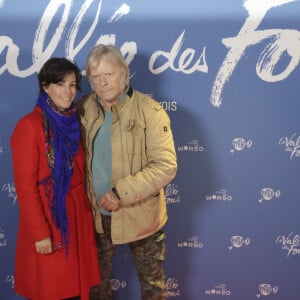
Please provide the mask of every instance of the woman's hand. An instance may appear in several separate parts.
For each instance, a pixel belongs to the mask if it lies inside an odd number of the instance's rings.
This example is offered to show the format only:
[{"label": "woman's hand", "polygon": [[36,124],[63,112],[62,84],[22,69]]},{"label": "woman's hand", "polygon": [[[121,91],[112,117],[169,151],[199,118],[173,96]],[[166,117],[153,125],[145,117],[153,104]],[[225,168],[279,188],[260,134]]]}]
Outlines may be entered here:
[{"label": "woman's hand", "polygon": [[52,243],[50,237],[49,237],[42,240],[35,242],[36,252],[39,254],[49,254],[53,252]]}]

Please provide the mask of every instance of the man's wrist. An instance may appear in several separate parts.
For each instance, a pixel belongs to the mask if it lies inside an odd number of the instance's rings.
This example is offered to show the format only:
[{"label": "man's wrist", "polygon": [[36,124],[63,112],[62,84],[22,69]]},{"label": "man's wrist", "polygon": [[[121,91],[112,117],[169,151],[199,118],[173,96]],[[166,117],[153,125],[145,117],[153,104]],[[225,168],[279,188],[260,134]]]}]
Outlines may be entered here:
[{"label": "man's wrist", "polygon": [[113,194],[115,195],[118,200],[120,200],[120,197],[115,187],[113,187],[112,190]]}]

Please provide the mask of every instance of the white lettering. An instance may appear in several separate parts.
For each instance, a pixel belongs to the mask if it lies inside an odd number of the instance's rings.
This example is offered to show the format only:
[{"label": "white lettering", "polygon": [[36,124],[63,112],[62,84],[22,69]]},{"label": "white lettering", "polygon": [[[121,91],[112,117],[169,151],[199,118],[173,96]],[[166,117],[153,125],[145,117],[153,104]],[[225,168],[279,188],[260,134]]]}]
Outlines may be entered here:
[{"label": "white lettering", "polygon": [[[177,63],[179,65],[175,68],[175,61],[181,49],[183,43],[185,31],[183,31],[178,38],[174,44],[170,52],[159,50],[153,53],[149,61],[149,70],[154,74],[159,74],[165,71],[170,68],[176,72],[181,72],[186,74],[190,74],[197,71],[208,73],[208,68],[205,57],[205,51],[206,49],[205,46],[200,56],[192,66],[190,67],[194,58],[195,54],[195,50],[190,48],[186,48],[180,56]],[[165,63],[159,66],[155,67],[155,64],[160,57],[164,57],[167,61]]]},{"label": "white lettering", "polygon": [[73,60],[74,58],[87,42],[89,40],[93,33],[97,25],[99,19],[101,7],[102,5],[102,0],[99,0],[99,3],[97,8],[95,17],[88,31],[84,36],[80,43],[78,43],[77,47],[74,48],[75,41],[83,18],[86,12],[90,6],[94,1],[92,0],[86,0],[83,5],[75,19],[73,23],[69,32],[66,44],[66,49],[67,57],[68,57]]},{"label": "white lettering", "polygon": [[[266,81],[273,82],[285,79],[295,68],[298,65],[300,57],[299,44],[299,31],[293,30],[256,30],[259,25],[262,21],[268,10],[274,7],[293,2],[298,0],[272,0],[268,1],[254,0],[245,0],[244,7],[248,10],[249,15],[237,36],[230,38],[224,38],[222,41],[225,46],[230,49],[218,72],[212,89],[211,100],[212,105],[219,108],[222,102],[221,95],[225,84],[230,78],[236,66],[247,48],[260,42],[265,39],[273,37],[273,41],[268,44],[259,59],[256,67],[256,71],[259,77]],[[273,73],[275,67],[281,57],[286,51],[291,57],[290,63],[282,73],[275,75]]]},{"label": "white lettering", "polygon": [[[32,54],[33,64],[26,69],[21,70],[18,65],[18,60],[20,49],[9,36],[0,36],[0,55],[6,51],[6,59],[4,64],[0,68],[0,75],[7,70],[11,74],[17,77],[25,78],[38,71],[46,60],[52,56],[61,41],[65,31],[73,1],[71,0],[50,0],[41,18],[40,22],[36,31],[33,43]],[[78,37],[79,30],[87,11],[96,0],[86,0],[83,4],[73,22],[67,36],[65,47],[66,55],[69,59],[74,60],[76,56],[89,40],[92,36],[96,28],[99,21],[100,13],[102,4],[102,0],[96,1],[97,8],[95,10],[95,16],[88,30],[80,41],[75,44]],[[137,47],[135,42],[125,42],[120,48],[125,57],[128,64],[132,61],[137,52]],[[45,45],[49,27],[61,7],[63,6],[62,16],[59,17],[59,22],[47,44]],[[99,37],[96,43],[111,43],[115,44],[115,35],[111,34],[107,34]],[[118,19],[130,11],[124,3],[118,11],[113,16],[113,20]]]}]

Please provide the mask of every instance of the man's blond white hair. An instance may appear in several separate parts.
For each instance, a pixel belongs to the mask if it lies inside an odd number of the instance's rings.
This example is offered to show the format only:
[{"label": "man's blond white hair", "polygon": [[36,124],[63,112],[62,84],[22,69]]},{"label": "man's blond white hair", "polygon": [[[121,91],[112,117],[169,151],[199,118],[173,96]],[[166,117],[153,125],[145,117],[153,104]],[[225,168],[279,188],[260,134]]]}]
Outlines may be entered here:
[{"label": "man's blond white hair", "polygon": [[97,45],[92,49],[88,55],[86,63],[86,75],[90,82],[91,69],[96,68],[99,63],[102,59],[108,62],[110,62],[116,64],[120,67],[125,71],[125,84],[126,88],[129,84],[129,75],[130,73],[128,65],[123,56],[120,50],[113,45],[106,45],[101,44]]}]

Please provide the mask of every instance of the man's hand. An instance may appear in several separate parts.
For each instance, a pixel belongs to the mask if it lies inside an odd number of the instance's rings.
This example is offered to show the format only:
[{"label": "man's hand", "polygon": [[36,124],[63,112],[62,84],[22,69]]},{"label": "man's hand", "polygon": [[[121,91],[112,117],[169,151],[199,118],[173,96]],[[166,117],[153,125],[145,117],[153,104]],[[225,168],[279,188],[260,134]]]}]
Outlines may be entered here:
[{"label": "man's hand", "polygon": [[112,191],[109,191],[101,197],[98,203],[98,207],[101,208],[105,209],[107,211],[116,211],[120,206],[120,202],[116,197]]}]

